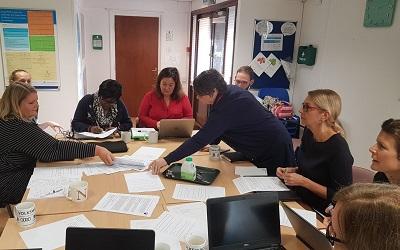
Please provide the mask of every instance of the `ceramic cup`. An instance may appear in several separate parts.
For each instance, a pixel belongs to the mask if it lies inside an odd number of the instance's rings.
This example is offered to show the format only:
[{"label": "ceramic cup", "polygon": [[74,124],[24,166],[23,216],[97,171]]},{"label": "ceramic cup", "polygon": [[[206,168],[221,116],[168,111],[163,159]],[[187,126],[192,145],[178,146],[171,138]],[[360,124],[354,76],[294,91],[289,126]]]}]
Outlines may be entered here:
[{"label": "ceramic cup", "polygon": [[121,138],[125,143],[129,143],[131,140],[131,131],[121,131]]},{"label": "ceramic cup", "polygon": [[148,140],[147,138],[148,143],[152,143],[153,144],[158,143],[158,132],[156,131],[149,131],[148,134]]},{"label": "ceramic cup", "polygon": [[211,160],[219,160],[220,158],[220,146],[218,145],[210,145],[209,148],[209,156]]},{"label": "ceramic cup", "polygon": [[32,202],[24,202],[17,204],[14,208],[14,215],[16,219],[16,221],[19,226],[24,228],[32,226],[35,223],[36,219],[36,215],[35,204]]},{"label": "ceramic cup", "polygon": [[186,239],[185,244],[186,250],[206,250],[207,243],[206,239],[202,236],[198,235],[191,235]]},{"label": "ceramic cup", "polygon": [[74,182],[73,182],[69,185],[68,192],[66,196],[66,198],[75,202],[82,202],[86,200],[87,199],[88,191],[88,182],[86,181],[76,181]]}]

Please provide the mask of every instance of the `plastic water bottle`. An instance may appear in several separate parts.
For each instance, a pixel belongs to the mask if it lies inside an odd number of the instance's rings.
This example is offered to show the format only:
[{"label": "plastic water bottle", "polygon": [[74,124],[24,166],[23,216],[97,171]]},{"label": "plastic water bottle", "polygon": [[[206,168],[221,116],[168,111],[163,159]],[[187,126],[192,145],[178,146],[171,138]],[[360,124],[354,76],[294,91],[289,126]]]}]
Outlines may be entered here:
[{"label": "plastic water bottle", "polygon": [[181,167],[181,178],[187,180],[194,181],[196,178],[196,167],[192,160],[192,157],[186,157]]}]

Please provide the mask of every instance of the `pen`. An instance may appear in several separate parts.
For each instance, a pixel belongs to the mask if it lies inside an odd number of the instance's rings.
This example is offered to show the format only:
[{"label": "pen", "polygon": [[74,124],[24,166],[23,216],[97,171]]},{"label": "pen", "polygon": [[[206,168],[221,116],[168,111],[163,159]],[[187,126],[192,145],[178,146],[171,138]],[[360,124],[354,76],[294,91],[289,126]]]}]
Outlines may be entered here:
[{"label": "pen", "polygon": [[312,210],[321,217],[322,217],[323,220],[325,217],[325,215],[316,209],[312,207]]}]

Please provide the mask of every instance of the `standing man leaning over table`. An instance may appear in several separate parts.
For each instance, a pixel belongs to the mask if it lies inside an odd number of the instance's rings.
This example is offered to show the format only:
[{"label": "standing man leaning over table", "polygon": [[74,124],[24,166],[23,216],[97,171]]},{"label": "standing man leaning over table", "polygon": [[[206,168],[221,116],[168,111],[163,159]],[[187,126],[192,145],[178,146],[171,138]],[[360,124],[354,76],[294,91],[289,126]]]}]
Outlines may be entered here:
[{"label": "standing man leaning over table", "polygon": [[7,87],[0,101],[0,208],[7,204],[14,204],[20,202],[23,196],[30,178],[38,160],[47,162],[63,160],[71,160],[75,158],[83,158],[87,157],[98,156],[108,165],[112,165],[114,157],[107,149],[96,145],[70,141],[58,141],[38,127],[32,120],[37,116],[38,104],[38,96],[36,91],[32,86],[23,83],[15,82]]},{"label": "standing man leaning over table", "polygon": [[233,85],[227,85],[220,73],[214,69],[211,69],[203,72],[195,78],[193,84],[195,93],[200,102],[212,105],[208,119],[206,123],[193,137],[188,139],[179,147],[164,158],[160,158],[154,161],[150,165],[153,173],[158,174],[162,167],[181,159],[196,152],[208,144],[217,144],[221,140],[237,151],[241,152],[257,166],[267,168],[270,175],[275,175],[276,168],[285,164],[294,164],[294,155],[291,138],[283,124],[271,113],[264,108],[249,92]]}]

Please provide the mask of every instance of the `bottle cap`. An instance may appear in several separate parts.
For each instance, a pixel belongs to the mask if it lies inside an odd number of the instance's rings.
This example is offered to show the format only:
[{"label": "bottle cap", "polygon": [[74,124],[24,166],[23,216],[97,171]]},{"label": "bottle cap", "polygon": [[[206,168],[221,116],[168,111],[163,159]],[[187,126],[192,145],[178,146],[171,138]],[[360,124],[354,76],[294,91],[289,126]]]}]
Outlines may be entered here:
[{"label": "bottle cap", "polygon": [[192,157],[186,157],[185,160],[188,161],[192,161]]}]

